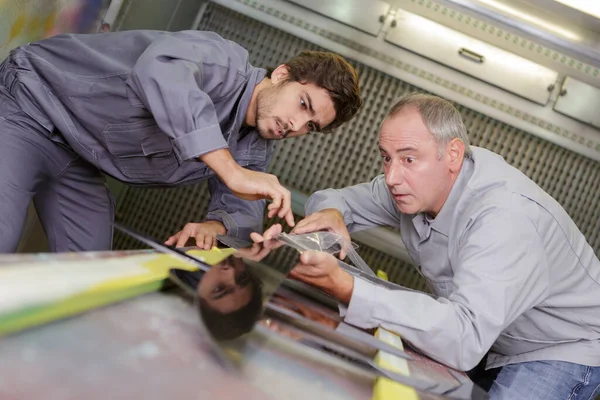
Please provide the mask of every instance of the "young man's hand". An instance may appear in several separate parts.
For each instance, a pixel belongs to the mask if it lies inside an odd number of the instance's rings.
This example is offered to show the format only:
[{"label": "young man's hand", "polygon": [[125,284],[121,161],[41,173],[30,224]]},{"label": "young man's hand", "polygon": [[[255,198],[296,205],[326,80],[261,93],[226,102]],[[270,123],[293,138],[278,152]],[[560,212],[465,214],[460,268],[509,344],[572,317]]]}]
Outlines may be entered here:
[{"label": "young man's hand", "polygon": [[282,231],[282,226],[279,224],[275,224],[270,227],[266,229],[262,235],[256,232],[251,232],[250,237],[254,243],[258,243],[267,242],[271,240],[276,238]]},{"label": "young man's hand", "polygon": [[235,255],[241,257],[249,259],[255,261],[260,261],[268,255],[271,251],[276,249],[282,246],[284,243],[276,240],[269,240],[259,243],[253,243],[252,247],[238,249]]},{"label": "young man's hand", "polygon": [[291,277],[321,289],[347,304],[350,302],[354,285],[354,278],[340,267],[335,257],[328,253],[317,251],[304,251],[300,257],[300,261],[290,273]]},{"label": "young man's hand", "polygon": [[284,218],[290,227],[295,225],[291,205],[291,193],[279,183],[278,179],[275,175],[254,171],[240,167],[237,172],[232,172],[225,182],[231,191],[238,197],[248,200],[271,199],[272,201],[268,206],[268,217],[270,218],[276,215],[280,218]]},{"label": "young man's hand", "polygon": [[[309,215],[297,223],[291,233],[296,234],[310,233],[317,231],[326,231],[333,232],[343,237],[350,243],[351,242],[350,235],[344,222],[343,217],[340,211],[333,208],[328,208]],[[345,252],[343,248],[339,254],[340,259],[345,258]]]},{"label": "young man's hand", "polygon": [[284,218],[290,227],[295,225],[291,206],[291,193],[279,183],[278,178],[274,175],[266,173],[254,171],[242,167],[236,163],[228,149],[220,149],[204,154],[200,158],[203,162],[213,170],[221,180],[232,192],[236,196],[246,200],[251,200],[268,199],[272,200],[268,207],[268,217],[270,218],[276,215],[280,218]]},{"label": "young man's hand", "polygon": [[222,223],[218,221],[208,221],[201,223],[189,223],[185,225],[183,229],[167,239],[165,243],[167,245],[174,245],[177,247],[184,247],[190,239],[195,240],[196,246],[202,249],[209,250],[213,247],[217,246],[217,235],[222,235],[226,234],[226,229]]}]

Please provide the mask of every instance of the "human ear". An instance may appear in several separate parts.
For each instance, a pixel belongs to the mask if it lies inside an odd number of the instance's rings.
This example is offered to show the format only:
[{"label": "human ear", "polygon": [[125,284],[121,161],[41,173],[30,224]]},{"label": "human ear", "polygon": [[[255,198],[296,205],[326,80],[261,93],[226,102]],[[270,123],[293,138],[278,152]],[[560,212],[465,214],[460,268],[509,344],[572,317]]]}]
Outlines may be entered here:
[{"label": "human ear", "polygon": [[448,143],[446,151],[447,153],[449,167],[452,172],[456,172],[460,171],[460,170],[464,156],[465,146],[462,140],[458,138],[454,138]]},{"label": "human ear", "polygon": [[271,79],[274,84],[277,84],[282,82],[288,79],[289,74],[289,70],[287,65],[284,64],[280,65],[274,70],[271,75]]}]

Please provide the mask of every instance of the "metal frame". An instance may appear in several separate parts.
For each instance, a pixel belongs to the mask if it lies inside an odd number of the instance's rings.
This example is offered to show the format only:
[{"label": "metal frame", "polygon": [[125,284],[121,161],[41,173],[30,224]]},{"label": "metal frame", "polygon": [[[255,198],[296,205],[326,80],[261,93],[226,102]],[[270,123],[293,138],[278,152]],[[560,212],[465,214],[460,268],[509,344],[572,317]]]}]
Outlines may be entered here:
[{"label": "metal frame", "polygon": [[383,37],[393,20],[389,14],[380,35],[376,38],[288,2],[280,0],[210,0],[215,3],[333,51],[423,89],[441,96],[582,155],[600,162],[600,131],[592,127],[555,112],[550,104],[544,107],[538,105],[503,90],[405,50],[384,42]]}]

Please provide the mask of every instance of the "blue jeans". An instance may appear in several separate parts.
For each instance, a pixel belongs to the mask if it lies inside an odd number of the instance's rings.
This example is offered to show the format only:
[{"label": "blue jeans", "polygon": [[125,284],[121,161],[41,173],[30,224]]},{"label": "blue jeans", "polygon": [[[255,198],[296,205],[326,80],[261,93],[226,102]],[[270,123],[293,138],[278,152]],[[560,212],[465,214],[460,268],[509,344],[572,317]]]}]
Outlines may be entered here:
[{"label": "blue jeans", "polygon": [[594,400],[596,396],[600,395],[600,367],[591,367],[567,362],[555,361],[537,361],[513,364],[505,366],[500,370],[489,391],[490,400]]}]

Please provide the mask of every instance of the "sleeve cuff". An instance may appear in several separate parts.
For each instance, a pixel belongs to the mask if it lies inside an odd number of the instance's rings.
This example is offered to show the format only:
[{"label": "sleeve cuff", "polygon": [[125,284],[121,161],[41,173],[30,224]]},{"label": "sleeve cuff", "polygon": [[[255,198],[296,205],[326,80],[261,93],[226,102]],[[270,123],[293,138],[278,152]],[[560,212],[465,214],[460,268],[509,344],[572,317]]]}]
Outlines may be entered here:
[{"label": "sleeve cuff", "polygon": [[181,161],[186,161],[195,158],[212,151],[228,147],[219,125],[215,124],[205,128],[190,132],[182,136],[179,136],[173,140],[174,149],[177,156]]},{"label": "sleeve cuff", "polygon": [[228,236],[232,236],[237,237],[238,235],[238,226],[236,222],[233,217],[226,212],[222,210],[217,210],[207,214],[206,221],[213,220],[221,222],[225,226]]},{"label": "sleeve cuff", "polygon": [[374,317],[374,307],[376,306],[377,300],[376,286],[364,280],[354,276],[354,286],[352,296],[347,309],[345,312],[345,322],[352,325],[362,328],[371,328],[376,327],[380,324]]},{"label": "sleeve cuff", "polygon": [[250,234],[253,232],[257,232],[262,233],[261,220],[258,220],[253,224],[246,220],[244,216],[237,212],[232,215],[223,210],[217,210],[207,214],[206,220],[215,220],[220,222],[225,226],[227,235],[246,241],[251,242]]}]

